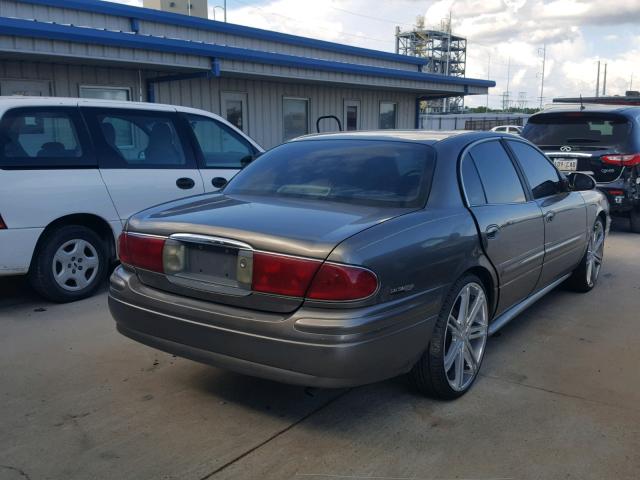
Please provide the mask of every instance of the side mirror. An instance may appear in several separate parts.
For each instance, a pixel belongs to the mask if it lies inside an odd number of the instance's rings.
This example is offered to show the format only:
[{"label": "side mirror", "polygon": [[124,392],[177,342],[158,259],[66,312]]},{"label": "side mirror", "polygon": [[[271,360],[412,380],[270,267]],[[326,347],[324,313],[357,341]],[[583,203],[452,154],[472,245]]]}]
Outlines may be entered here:
[{"label": "side mirror", "polygon": [[260,156],[261,156],[263,152],[256,152],[256,153],[252,155],[248,155],[244,157],[240,160],[241,166],[243,168],[245,167]]},{"label": "side mirror", "polygon": [[578,172],[574,172],[569,175],[569,185],[573,191],[583,191],[592,190],[596,188],[596,181],[589,175],[582,173]]}]

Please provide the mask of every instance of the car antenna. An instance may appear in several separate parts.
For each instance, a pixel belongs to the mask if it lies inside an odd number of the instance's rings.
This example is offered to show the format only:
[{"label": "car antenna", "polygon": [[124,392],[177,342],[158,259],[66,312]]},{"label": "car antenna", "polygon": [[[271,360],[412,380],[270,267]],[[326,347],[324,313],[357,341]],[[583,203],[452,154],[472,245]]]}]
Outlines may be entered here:
[{"label": "car antenna", "polygon": [[582,94],[580,94],[580,109],[581,111],[585,110],[585,107],[583,103]]}]

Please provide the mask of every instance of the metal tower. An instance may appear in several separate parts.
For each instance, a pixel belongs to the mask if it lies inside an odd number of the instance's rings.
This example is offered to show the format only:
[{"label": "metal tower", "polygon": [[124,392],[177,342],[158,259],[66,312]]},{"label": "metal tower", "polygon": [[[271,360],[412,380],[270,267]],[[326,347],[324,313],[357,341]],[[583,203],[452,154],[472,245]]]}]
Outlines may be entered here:
[{"label": "metal tower", "polygon": [[[442,21],[440,30],[424,29],[424,22],[419,19],[417,27],[410,31],[401,31],[400,27],[396,27],[396,53],[427,58],[430,62],[422,68],[424,72],[462,77],[465,77],[466,65],[466,56],[467,42],[466,38],[452,34],[450,18]],[[428,109],[432,112],[460,112],[463,104],[463,97],[450,97],[452,98],[428,101]]]}]

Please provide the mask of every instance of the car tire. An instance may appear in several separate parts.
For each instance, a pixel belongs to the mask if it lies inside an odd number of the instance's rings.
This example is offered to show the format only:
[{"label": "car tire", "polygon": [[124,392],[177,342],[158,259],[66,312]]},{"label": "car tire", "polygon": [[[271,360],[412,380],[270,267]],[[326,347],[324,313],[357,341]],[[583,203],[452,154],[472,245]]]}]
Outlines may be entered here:
[{"label": "car tire", "polygon": [[636,233],[640,233],[640,206],[636,206],[638,207],[635,207],[631,210],[629,215],[630,219],[630,228],[631,232]]},{"label": "car tire", "polygon": [[60,227],[46,234],[34,256],[29,274],[29,279],[32,286],[40,295],[49,300],[60,303],[70,302],[91,296],[106,277],[108,270],[108,260],[104,241],[92,230],[79,224]]},{"label": "car tire", "polygon": [[[410,382],[421,393],[438,399],[452,400],[461,396],[471,388],[476,379],[482,363],[488,335],[488,324],[489,318],[487,297],[483,282],[475,275],[466,274],[453,285],[445,299],[435,325],[428,347],[409,373]],[[475,301],[479,302],[474,314]]]},{"label": "car tire", "polygon": [[573,272],[567,283],[571,290],[582,293],[589,292],[596,285],[602,265],[604,251],[605,233],[605,229],[602,219],[598,218],[595,222],[590,235],[587,249],[579,265]]}]

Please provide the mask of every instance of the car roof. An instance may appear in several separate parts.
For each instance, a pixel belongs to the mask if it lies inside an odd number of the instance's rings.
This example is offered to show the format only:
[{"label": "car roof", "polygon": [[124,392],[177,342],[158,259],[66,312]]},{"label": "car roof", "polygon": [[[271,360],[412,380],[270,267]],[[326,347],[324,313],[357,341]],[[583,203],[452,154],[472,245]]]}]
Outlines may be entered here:
[{"label": "car roof", "polygon": [[204,112],[208,115],[217,115],[197,109],[186,107],[157,103],[152,103],[129,101],[108,100],[85,98],[63,97],[23,96],[4,96],[0,97],[0,108],[4,109],[8,108],[34,106],[76,106],[99,107],[121,108],[132,109],[142,109],[164,111],[176,111],[198,113]]},{"label": "car roof", "polygon": [[495,132],[461,130],[450,131],[416,130],[372,130],[370,131],[335,132],[305,135],[290,141],[294,142],[316,140],[377,140],[409,142],[428,144],[435,144],[442,141],[455,138],[460,140],[465,139],[472,141],[476,139],[487,137],[492,137],[499,138],[503,136]]},{"label": "car roof", "polygon": [[601,113],[616,113],[628,116],[635,117],[640,116],[640,107],[636,106],[616,105],[594,104],[586,103],[582,104],[576,103],[571,104],[567,103],[565,104],[559,103],[546,106],[542,111],[535,114],[533,116],[544,114],[559,113],[588,113],[592,112]]}]

